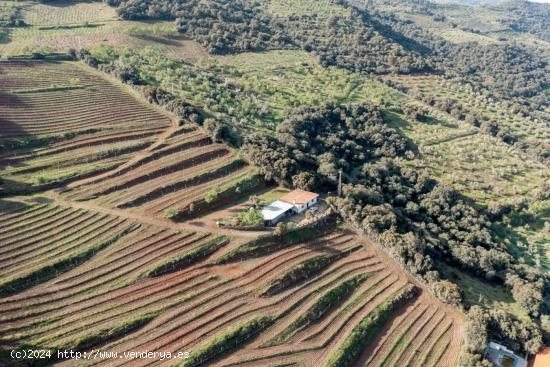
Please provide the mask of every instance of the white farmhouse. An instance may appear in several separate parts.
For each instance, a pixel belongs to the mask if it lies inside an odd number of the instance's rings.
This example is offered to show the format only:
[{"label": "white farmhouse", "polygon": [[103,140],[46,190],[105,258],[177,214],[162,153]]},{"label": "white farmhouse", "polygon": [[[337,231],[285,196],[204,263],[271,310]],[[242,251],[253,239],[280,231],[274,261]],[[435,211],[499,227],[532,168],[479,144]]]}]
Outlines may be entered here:
[{"label": "white farmhouse", "polygon": [[275,225],[279,221],[284,218],[288,216],[292,213],[293,205],[279,200],[277,200],[263,207],[261,211],[261,214],[264,220],[265,225],[270,226]]},{"label": "white farmhouse", "polygon": [[262,208],[261,214],[266,225],[270,226],[274,225],[282,219],[296,213],[301,213],[307,209],[317,205],[319,195],[315,193],[302,190],[295,190],[288,193],[279,199]]}]

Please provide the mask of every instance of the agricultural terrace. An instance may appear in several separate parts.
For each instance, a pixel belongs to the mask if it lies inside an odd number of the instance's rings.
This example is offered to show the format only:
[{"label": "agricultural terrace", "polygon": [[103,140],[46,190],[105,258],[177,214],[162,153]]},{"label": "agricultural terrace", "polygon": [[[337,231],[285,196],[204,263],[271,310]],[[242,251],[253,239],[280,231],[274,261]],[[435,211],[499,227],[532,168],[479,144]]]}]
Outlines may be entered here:
[{"label": "agricultural terrace", "polygon": [[0,232],[0,242],[2,246],[0,253],[0,294],[5,295],[28,288],[35,284],[54,277],[59,273],[75,267],[131,230],[132,225],[129,221],[98,213],[46,204],[39,204],[12,215],[2,215],[2,228]]},{"label": "agricultural terrace", "polygon": [[152,145],[158,137],[172,125],[171,119],[128,93],[123,87],[108,81],[98,74],[77,63],[25,61],[0,62],[0,94],[2,98],[0,109],[0,164],[7,191],[21,191],[33,186],[65,183],[71,180],[106,171],[127,162],[134,153]]},{"label": "agricultural terrace", "polygon": [[404,97],[397,92],[381,83],[355,73],[333,67],[325,68],[321,67],[312,56],[302,51],[290,51],[281,50],[275,51],[252,53],[243,53],[236,55],[221,56],[216,58],[219,63],[228,67],[222,68],[221,72],[225,77],[243,87],[245,91],[258,97],[263,110],[269,111],[268,117],[271,122],[275,124],[281,121],[291,109],[304,105],[320,105],[330,102],[346,104],[351,103],[360,103],[366,100],[378,103],[383,101],[392,102],[397,102]]},{"label": "agricultural terrace", "polygon": [[512,111],[508,108],[495,102],[490,98],[484,95],[478,95],[467,84],[459,84],[449,80],[446,80],[438,76],[424,75],[422,76],[398,76],[390,78],[395,82],[413,90],[441,99],[448,98],[456,100],[462,104],[465,110],[478,113],[498,122],[502,126],[515,135],[527,140],[538,141],[549,144],[550,142],[550,130],[544,123],[544,121],[535,121],[529,117],[525,117]]},{"label": "agricultural terrace", "polygon": [[[2,221],[8,224],[3,230],[2,243],[17,250],[12,257],[4,256],[1,261],[3,265],[2,276],[25,278],[12,265],[25,257],[31,257],[27,272],[32,272],[27,283],[18,282],[18,295],[3,298],[0,302],[0,311],[2,322],[0,333],[4,342],[15,347],[26,342],[51,348],[62,346],[70,348],[82,348],[92,340],[100,343],[103,331],[126,325],[130,329],[135,323],[178,303],[189,296],[190,291],[215,284],[216,276],[210,275],[203,269],[198,269],[187,276],[155,278],[147,274],[181,256],[193,254],[192,261],[198,261],[229,243],[229,239],[206,233],[179,231],[143,224],[132,223],[116,217],[68,209],[46,204],[35,204],[24,209],[2,215]],[[57,254],[58,262],[46,267],[48,256],[53,257]],[[43,284],[26,290],[31,282]],[[52,231],[39,231],[43,228],[60,228]],[[44,265],[41,269],[33,259]],[[121,336],[116,333],[109,338]],[[59,255],[62,250],[67,256]],[[36,235],[30,234],[34,228]]]},{"label": "agricultural terrace", "polygon": [[[406,275],[374,247],[347,230],[289,232],[280,238],[229,243],[222,237],[196,233],[177,232],[152,226],[140,226],[85,263],[37,287],[0,301],[0,335],[7,345],[25,344],[51,348],[73,348],[86,351],[101,343],[103,349],[121,352],[133,350],[166,351],[191,351],[191,358],[183,361],[184,365],[245,366],[272,364],[334,365],[340,354],[356,342],[352,336],[359,332],[370,335],[361,341],[360,349],[367,348],[364,354],[352,354],[370,366],[404,365],[409,366],[454,366],[461,344],[462,321],[456,312],[436,302],[422,290],[412,292]],[[123,361],[105,360],[97,365],[121,365]],[[170,366],[174,360],[157,361],[157,365]],[[26,210],[11,215],[30,215]]]},{"label": "agricultural terrace", "polygon": [[226,145],[212,143],[211,138],[194,126],[186,125],[175,131],[160,144],[132,162],[109,174],[90,180],[66,193],[65,197],[74,200],[93,200],[98,205],[137,211],[146,215],[176,218],[193,216],[212,207],[220,205],[242,194],[249,194],[261,184],[251,168],[243,161],[237,157],[236,153]]},{"label": "agricultural terrace", "polygon": [[160,21],[152,23],[141,21],[127,21],[119,19],[114,8],[103,2],[73,2],[69,1],[44,3],[25,1],[0,1],[0,25],[6,19],[12,17],[25,23],[25,27],[13,25],[0,29],[0,55],[10,57],[20,55],[29,55],[33,52],[65,52],[71,48],[78,49],[91,47],[99,44],[129,47],[140,49],[148,47],[158,49],[170,57],[181,58],[192,61],[208,57],[204,50],[195,42],[179,36],[172,21]]}]

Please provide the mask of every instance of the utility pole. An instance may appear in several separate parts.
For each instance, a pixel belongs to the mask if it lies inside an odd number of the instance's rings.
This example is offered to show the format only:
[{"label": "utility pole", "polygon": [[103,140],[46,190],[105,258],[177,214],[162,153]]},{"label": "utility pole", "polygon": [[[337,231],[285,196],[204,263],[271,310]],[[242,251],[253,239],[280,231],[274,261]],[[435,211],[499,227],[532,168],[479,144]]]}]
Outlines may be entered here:
[{"label": "utility pole", "polygon": [[338,189],[338,197],[340,197],[342,192],[342,171],[340,168],[339,172],[339,176]]}]

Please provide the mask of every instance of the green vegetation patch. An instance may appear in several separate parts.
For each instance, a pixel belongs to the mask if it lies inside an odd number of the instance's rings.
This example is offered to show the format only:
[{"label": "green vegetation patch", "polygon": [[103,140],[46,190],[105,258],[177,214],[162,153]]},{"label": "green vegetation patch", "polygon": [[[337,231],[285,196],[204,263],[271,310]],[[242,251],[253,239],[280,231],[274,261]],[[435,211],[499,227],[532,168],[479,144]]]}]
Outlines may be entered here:
[{"label": "green vegetation patch", "polygon": [[206,343],[190,354],[189,358],[179,365],[182,367],[192,367],[204,365],[208,362],[214,359],[238,349],[254,338],[273,323],[273,318],[265,316],[253,318],[238,326],[232,328],[214,338]]}]

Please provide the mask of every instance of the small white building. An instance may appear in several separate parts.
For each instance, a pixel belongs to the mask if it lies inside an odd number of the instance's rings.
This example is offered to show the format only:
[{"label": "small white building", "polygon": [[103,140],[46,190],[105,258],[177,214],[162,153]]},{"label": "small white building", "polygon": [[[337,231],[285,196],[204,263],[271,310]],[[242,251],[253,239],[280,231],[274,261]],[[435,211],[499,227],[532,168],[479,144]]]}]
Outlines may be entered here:
[{"label": "small white building", "polygon": [[264,220],[265,225],[269,226],[274,225],[283,218],[291,214],[294,206],[291,204],[284,202],[280,200],[277,200],[263,207],[261,211],[261,214]]},{"label": "small white building", "polygon": [[288,193],[279,199],[262,208],[261,213],[265,223],[265,225],[272,226],[274,225],[282,219],[296,213],[301,213],[305,210],[314,206],[317,204],[319,195],[315,193],[302,190],[295,190]]}]

